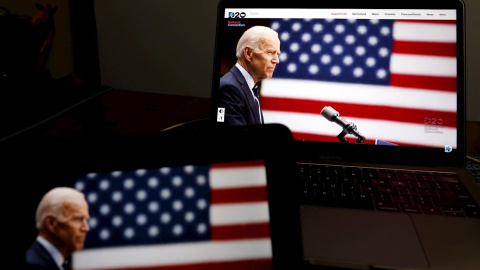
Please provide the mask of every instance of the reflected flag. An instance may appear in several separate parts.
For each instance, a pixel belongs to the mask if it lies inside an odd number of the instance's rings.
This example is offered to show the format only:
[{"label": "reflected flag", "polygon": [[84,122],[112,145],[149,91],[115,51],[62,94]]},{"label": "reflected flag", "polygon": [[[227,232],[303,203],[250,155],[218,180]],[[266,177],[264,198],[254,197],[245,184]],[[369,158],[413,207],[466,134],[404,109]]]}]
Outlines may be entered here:
[{"label": "reflected flag", "polygon": [[253,161],[195,166],[167,167],[156,169],[142,169],[131,171],[117,171],[106,173],[89,173],[77,180],[74,187],[86,194],[91,217],[89,221],[91,229],[88,233],[84,249],[76,252],[73,257],[73,266],[75,270],[108,269],[250,269],[271,269],[272,257],[266,184],[266,173],[263,161]]}]

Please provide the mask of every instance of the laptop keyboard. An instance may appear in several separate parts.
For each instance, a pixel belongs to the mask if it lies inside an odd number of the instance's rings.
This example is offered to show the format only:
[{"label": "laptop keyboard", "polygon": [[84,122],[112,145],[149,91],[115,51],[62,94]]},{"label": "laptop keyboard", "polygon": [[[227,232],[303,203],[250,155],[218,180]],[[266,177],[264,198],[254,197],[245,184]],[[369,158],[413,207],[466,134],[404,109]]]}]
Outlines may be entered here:
[{"label": "laptop keyboard", "polygon": [[380,211],[401,212],[417,214],[443,215],[448,216],[480,218],[480,208],[460,181],[456,174],[392,169],[380,169],[365,167],[355,167],[301,163],[297,163],[297,172],[303,183],[302,204],[376,210]]}]

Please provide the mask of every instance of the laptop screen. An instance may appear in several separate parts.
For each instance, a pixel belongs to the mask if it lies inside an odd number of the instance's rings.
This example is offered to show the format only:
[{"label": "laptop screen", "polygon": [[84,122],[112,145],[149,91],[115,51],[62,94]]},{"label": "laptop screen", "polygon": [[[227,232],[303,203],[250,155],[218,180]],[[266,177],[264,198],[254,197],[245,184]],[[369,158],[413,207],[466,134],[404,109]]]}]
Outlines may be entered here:
[{"label": "laptop screen", "polygon": [[[454,152],[464,147],[464,125],[463,22],[457,1],[442,1],[413,4],[411,0],[401,4],[367,2],[362,4],[354,2],[314,4],[300,1],[281,8],[255,7],[251,5],[244,8],[229,4],[222,5],[223,17],[219,18],[216,55],[218,59],[215,63],[218,79],[230,70],[236,61],[235,51],[237,42],[241,34],[252,26],[259,25],[270,27],[278,33],[281,51],[272,77],[260,82],[260,103],[265,123],[281,123],[289,128],[297,142],[315,142],[394,146],[398,148],[416,148],[443,155]],[[212,106],[215,106],[217,84],[214,89]]]}]

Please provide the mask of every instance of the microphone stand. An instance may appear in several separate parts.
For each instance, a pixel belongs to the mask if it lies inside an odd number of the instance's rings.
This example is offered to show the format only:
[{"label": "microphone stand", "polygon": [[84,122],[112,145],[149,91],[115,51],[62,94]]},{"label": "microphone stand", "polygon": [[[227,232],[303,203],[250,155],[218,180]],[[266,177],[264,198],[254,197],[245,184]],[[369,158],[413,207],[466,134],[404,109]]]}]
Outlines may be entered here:
[{"label": "microphone stand", "polygon": [[337,137],[342,143],[348,143],[348,140],[344,137],[348,134],[356,135],[357,139],[356,143],[360,144],[361,143],[365,140],[365,137],[358,132],[355,124],[351,122],[344,126],[344,127],[342,131]]}]

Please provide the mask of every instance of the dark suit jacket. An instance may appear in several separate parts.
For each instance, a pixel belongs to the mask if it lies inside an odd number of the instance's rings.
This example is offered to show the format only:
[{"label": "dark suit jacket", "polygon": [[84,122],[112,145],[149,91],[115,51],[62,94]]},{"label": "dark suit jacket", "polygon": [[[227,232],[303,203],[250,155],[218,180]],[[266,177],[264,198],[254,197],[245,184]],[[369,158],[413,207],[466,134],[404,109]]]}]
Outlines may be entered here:
[{"label": "dark suit jacket", "polygon": [[36,240],[31,247],[26,253],[26,269],[51,270],[60,270],[46,249]]},{"label": "dark suit jacket", "polygon": [[225,108],[225,125],[263,124],[263,115],[259,111],[259,106],[253,97],[252,92],[240,71],[236,66],[233,66],[230,71],[223,76],[220,80],[218,103],[218,107],[222,107]]}]

